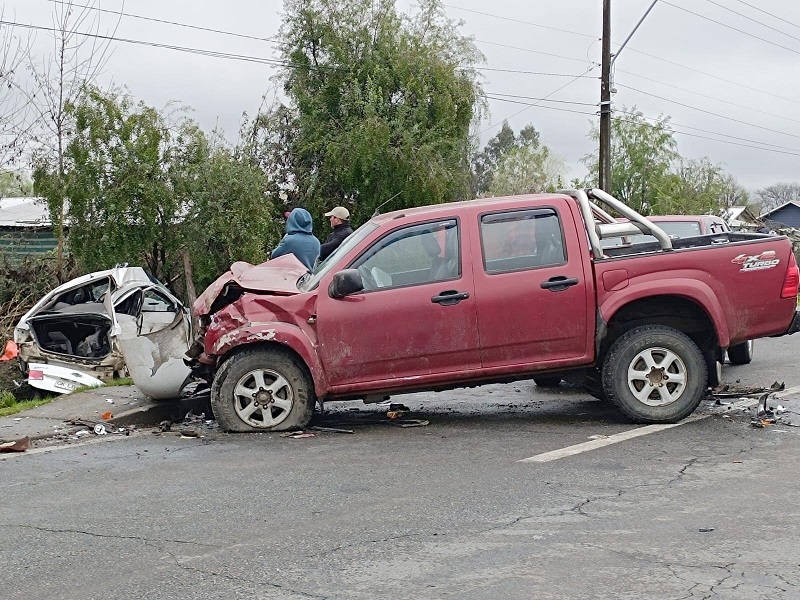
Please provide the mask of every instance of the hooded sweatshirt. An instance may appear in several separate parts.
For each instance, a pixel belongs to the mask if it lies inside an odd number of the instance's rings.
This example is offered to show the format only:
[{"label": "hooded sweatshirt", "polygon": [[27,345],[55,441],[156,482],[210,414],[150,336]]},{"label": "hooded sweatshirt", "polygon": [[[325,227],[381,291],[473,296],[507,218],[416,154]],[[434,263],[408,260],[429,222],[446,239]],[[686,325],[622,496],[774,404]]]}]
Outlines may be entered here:
[{"label": "hooded sweatshirt", "polygon": [[320,242],[312,233],[312,217],[307,210],[300,208],[294,208],[288,217],[286,225],[286,234],[271,254],[272,259],[289,253],[293,254],[311,271],[320,251]]}]

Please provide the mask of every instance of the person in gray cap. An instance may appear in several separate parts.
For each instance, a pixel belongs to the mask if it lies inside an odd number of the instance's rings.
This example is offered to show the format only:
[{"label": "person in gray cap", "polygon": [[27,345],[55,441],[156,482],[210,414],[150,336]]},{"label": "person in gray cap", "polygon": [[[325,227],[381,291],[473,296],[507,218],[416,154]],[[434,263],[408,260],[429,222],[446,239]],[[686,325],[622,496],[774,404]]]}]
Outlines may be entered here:
[{"label": "person in gray cap", "polygon": [[349,222],[350,215],[348,209],[338,206],[323,215],[330,218],[330,224],[333,230],[325,242],[321,244],[319,260],[323,262],[347,237],[354,232]]}]

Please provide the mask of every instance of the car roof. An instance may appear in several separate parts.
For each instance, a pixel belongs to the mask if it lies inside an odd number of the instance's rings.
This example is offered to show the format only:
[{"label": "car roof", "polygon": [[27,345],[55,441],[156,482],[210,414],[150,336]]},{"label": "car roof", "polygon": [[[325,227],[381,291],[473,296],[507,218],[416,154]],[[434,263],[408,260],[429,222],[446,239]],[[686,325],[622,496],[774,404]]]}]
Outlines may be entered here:
[{"label": "car roof", "polygon": [[466,207],[472,207],[492,209],[502,209],[522,207],[527,205],[533,200],[547,200],[562,199],[573,200],[565,194],[543,193],[541,194],[530,194],[498,197],[482,198],[437,204],[419,207],[411,207],[390,212],[373,217],[372,222],[379,224],[402,217],[415,216],[427,216],[434,217],[442,213],[451,213]]}]

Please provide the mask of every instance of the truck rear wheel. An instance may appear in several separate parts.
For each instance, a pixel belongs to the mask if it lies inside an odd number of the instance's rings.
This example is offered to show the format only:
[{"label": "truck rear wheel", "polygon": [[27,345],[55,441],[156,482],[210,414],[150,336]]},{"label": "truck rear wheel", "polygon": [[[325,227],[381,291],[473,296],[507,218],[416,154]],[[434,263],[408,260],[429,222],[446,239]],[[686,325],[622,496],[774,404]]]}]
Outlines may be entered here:
[{"label": "truck rear wheel", "polygon": [[281,350],[259,348],[241,352],[228,359],[219,370],[214,379],[211,392],[211,402],[214,414],[222,429],[226,431],[243,432],[285,431],[304,427],[309,423],[316,400],[310,376],[294,357]]},{"label": "truck rear wheel", "polygon": [[736,365],[748,364],[751,362],[754,354],[754,340],[748,340],[748,341],[738,344],[730,346],[727,351],[728,358],[731,364],[738,364]]},{"label": "truck rear wheel", "polygon": [[646,325],[632,329],[618,338],[610,348],[602,367],[603,387],[609,400],[625,415],[636,422],[651,423],[669,423],[678,421],[692,413],[702,400],[707,386],[707,367],[702,353],[695,343],[685,334],[671,327],[660,325]]}]

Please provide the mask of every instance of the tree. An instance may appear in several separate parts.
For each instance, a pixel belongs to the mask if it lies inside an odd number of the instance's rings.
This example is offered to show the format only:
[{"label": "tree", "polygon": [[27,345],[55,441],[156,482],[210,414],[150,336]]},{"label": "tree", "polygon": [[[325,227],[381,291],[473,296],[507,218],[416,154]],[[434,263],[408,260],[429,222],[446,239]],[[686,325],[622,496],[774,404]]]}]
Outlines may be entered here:
[{"label": "tree", "polygon": [[553,155],[547,146],[536,144],[524,144],[509,150],[503,155],[497,166],[488,191],[490,196],[499,196],[552,191],[563,187],[564,175],[566,165],[563,158]]},{"label": "tree", "polygon": [[[512,149],[518,147],[518,141],[512,128],[504,121],[499,132],[489,140],[483,150],[474,156],[472,162],[474,181],[474,196],[479,197],[486,195],[489,191],[498,165],[503,155]],[[538,141],[538,132],[534,138]]]},{"label": "tree", "polygon": [[38,61],[30,56],[30,68],[34,81],[34,88],[26,92],[29,104],[35,112],[35,122],[38,130],[34,138],[38,145],[34,155],[34,169],[50,174],[44,195],[47,201],[50,217],[57,235],[57,272],[63,280],[66,206],[65,199],[65,148],[69,132],[67,128],[70,109],[80,102],[82,93],[94,82],[107,59],[110,40],[103,41],[100,32],[100,13],[97,0],[91,0],[86,4],[77,4],[70,0],[62,0],[54,4],[53,13],[53,55]]},{"label": "tree", "polygon": [[[258,167],[226,148],[213,146],[196,124],[174,112],[173,121],[142,103],[136,104],[127,96],[101,92],[93,87],[67,113],[71,134],[64,152],[64,172],[36,169],[36,186],[48,194],[50,185],[59,185],[67,202],[70,250],[83,271],[100,270],[121,262],[144,265],[153,276],[168,283],[179,280],[189,266],[201,284],[207,284],[235,260],[264,261],[266,247],[277,241],[278,235],[270,226],[269,210],[264,206],[265,176]],[[195,266],[187,265],[188,256]]]},{"label": "tree", "polygon": [[33,186],[32,182],[24,172],[16,171],[0,171],[0,198],[5,197],[9,197],[30,196],[33,192]]},{"label": "tree", "polygon": [[678,158],[671,174],[667,178],[667,184],[664,188],[659,202],[656,207],[659,214],[704,214],[717,213],[722,207],[722,200],[726,190],[726,175],[721,166],[711,163],[708,158],[694,159]]},{"label": "tree", "polygon": [[749,191],[738,183],[733,175],[728,174],[723,177],[720,199],[720,209],[727,209],[736,206],[749,206],[751,203],[751,195]]},{"label": "tree", "polygon": [[473,65],[482,57],[470,39],[458,33],[459,24],[447,19],[441,0],[421,0],[418,12],[412,16],[398,14],[393,0],[285,0],[285,19],[281,29],[283,59],[286,65],[279,76],[295,116],[296,137],[287,151],[295,152],[293,179],[300,201],[318,217],[331,203],[348,205],[356,222],[370,216],[377,206],[399,193],[384,209],[447,201],[470,196],[469,129],[482,93]]},{"label": "tree", "polygon": [[791,201],[800,202],[800,182],[779,182],[766,187],[757,191],[756,194],[763,212],[769,211]]},{"label": "tree", "polygon": [[[623,108],[611,121],[611,194],[642,214],[649,214],[659,212],[659,204],[663,199],[671,183],[670,174],[671,164],[678,158],[677,147],[669,123],[669,117],[660,116],[653,125],[647,121],[642,112],[633,107],[630,111]],[[589,168],[590,178],[596,186],[599,175],[598,159],[596,155],[588,155],[583,159]],[[594,125],[589,136],[599,141],[599,130]]]},{"label": "tree", "polygon": [[[0,25],[0,169],[5,170],[13,168],[22,156],[31,135],[33,111],[22,90],[20,80],[29,51],[28,41],[21,38],[7,25]],[[0,21],[3,20],[4,13],[0,10]]]}]

